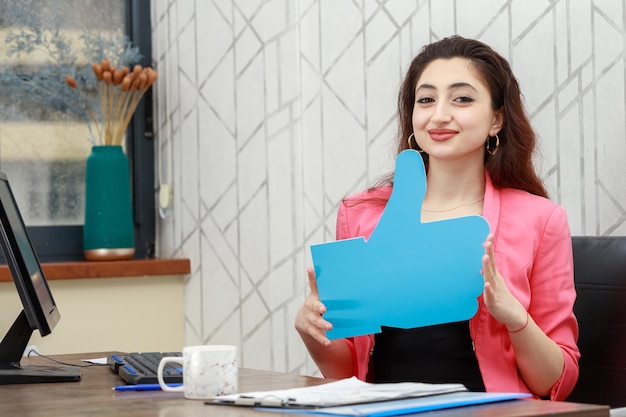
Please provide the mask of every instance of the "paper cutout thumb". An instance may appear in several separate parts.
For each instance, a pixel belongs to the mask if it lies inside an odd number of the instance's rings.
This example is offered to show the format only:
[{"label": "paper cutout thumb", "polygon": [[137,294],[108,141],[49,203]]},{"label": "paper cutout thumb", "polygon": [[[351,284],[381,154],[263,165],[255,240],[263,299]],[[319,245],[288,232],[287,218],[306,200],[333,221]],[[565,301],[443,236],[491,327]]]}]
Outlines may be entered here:
[{"label": "paper cutout thumb", "polygon": [[405,150],[397,156],[393,190],[376,227],[367,241],[362,237],[312,245],[311,250],[320,299],[327,309],[323,317],[333,325],[333,329],[327,332],[327,338],[332,339],[378,333],[382,326],[410,328],[467,320],[476,313],[478,306],[477,297],[482,293],[484,282],[480,271],[482,267],[483,243],[489,232],[489,225],[485,218],[475,215],[421,224],[421,208],[426,189],[426,176],[422,158],[417,151]]}]

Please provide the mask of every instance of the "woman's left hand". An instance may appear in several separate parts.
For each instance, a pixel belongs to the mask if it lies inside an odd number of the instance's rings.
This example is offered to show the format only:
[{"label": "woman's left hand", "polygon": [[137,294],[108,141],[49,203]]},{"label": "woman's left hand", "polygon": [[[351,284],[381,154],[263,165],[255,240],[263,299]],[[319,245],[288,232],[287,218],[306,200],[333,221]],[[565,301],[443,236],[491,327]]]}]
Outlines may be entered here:
[{"label": "woman's left hand", "polygon": [[496,267],[494,251],[494,238],[493,234],[489,234],[484,243],[485,253],[482,259],[482,274],[484,278],[484,291],[483,296],[485,305],[493,317],[502,324],[506,325],[509,331],[514,331],[523,327],[527,321],[527,311],[509,290],[503,278]]}]

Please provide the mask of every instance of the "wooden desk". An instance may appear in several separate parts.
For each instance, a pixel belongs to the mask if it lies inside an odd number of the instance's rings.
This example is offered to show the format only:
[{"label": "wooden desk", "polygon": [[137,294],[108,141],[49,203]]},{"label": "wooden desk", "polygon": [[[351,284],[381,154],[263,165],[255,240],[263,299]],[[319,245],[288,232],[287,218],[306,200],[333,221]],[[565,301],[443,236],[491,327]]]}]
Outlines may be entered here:
[{"label": "wooden desk", "polygon": [[[81,382],[22,385],[0,385],[0,416],[49,417],[95,417],[102,416],[155,417],[225,417],[278,416],[278,414],[259,411],[249,408],[225,406],[206,405],[201,401],[184,399],[182,393],[169,393],[158,391],[136,392],[116,392],[110,388],[123,382],[106,366],[83,368]],[[507,402],[422,413],[415,415],[421,417],[475,416],[479,417],[526,416],[580,416],[591,417],[609,416],[609,407],[603,406],[533,400],[516,400]],[[248,369],[239,370],[239,392],[291,388],[323,384],[325,379],[281,373]],[[55,359],[79,364],[81,359],[90,359],[107,356],[108,352],[54,356]],[[37,357],[23,359],[22,365],[40,364],[51,365],[50,361]]]}]

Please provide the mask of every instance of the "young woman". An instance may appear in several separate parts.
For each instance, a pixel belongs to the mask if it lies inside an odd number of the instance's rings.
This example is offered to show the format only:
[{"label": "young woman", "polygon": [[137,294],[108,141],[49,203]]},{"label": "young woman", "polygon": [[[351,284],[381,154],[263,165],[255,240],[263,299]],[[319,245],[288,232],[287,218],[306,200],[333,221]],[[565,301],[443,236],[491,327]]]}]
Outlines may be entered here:
[{"label": "young woman", "polygon": [[[333,327],[322,317],[326,310],[318,296],[314,272],[308,269],[310,293],[296,315],[295,326],[321,373],[332,378],[356,377],[375,382],[415,381],[436,383],[459,382],[476,391],[525,392],[555,400],[564,400],[571,391],[578,378],[577,322],[573,313],[575,294],[570,230],[564,209],[547,199],[547,193],[532,164],[536,138],[523,107],[518,84],[507,61],[482,42],[455,36],[427,45],[411,64],[399,93],[399,118],[398,153],[410,147],[421,152],[427,171],[427,189],[421,212],[421,222],[478,214],[488,219],[491,231],[484,244],[485,252],[482,261],[484,288],[476,315],[467,321],[413,329],[384,328],[380,334],[329,341],[325,333]],[[390,176],[380,186],[345,199],[338,212],[337,239],[360,236],[369,237],[381,215],[393,185]]]}]

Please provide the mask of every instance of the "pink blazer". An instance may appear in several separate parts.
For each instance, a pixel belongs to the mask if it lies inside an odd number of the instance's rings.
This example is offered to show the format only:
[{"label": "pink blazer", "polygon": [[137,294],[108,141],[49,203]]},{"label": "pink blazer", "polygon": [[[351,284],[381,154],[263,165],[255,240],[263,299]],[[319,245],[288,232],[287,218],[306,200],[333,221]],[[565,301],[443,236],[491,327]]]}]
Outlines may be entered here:
[{"label": "pink blazer", "polygon": [[[554,400],[564,400],[573,389],[578,378],[578,361],[580,354],[577,346],[578,326],[572,309],[576,296],[573,277],[573,264],[570,229],[564,209],[547,199],[514,189],[495,189],[487,176],[483,213],[495,237],[495,249],[496,265],[513,295],[522,303],[537,324],[561,348],[564,358],[564,367],[560,378],[552,388],[550,398]],[[470,321],[470,331],[485,387],[488,392],[531,392],[518,373],[514,352],[506,327],[495,320],[486,309],[481,294],[477,313]],[[391,191],[391,187],[383,187],[346,198],[339,208],[337,222],[337,239],[363,236],[367,239],[376,226]],[[369,356],[374,344],[373,335],[345,339],[353,353],[354,363],[354,375],[364,381],[367,374]]]}]

